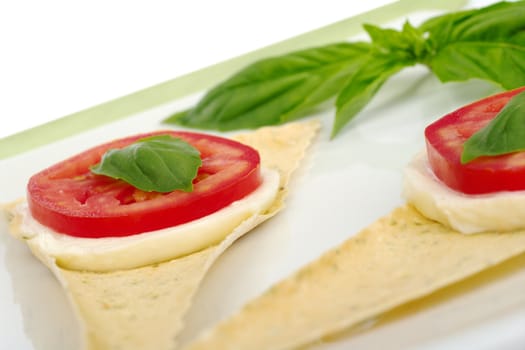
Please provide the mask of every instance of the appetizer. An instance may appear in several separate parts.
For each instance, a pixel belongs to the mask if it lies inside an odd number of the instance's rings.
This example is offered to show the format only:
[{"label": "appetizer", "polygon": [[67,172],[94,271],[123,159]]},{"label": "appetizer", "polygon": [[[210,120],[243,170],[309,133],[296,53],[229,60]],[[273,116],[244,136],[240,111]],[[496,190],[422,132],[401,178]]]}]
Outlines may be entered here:
[{"label": "appetizer", "polygon": [[[206,272],[218,256],[239,237],[278,212],[282,207],[291,173],[298,165],[319,127],[317,120],[264,129],[236,136],[239,141],[203,134],[175,131],[163,131],[127,137],[95,147],[37,173],[29,181],[27,199],[6,205],[12,234],[26,242],[34,254],[51,269],[62,284],[76,311],[85,333],[85,348],[90,349],[171,349],[176,347],[176,336],[183,326],[182,320]],[[144,154],[155,160],[149,165],[139,160]],[[163,151],[169,149],[168,162]],[[171,168],[170,161],[175,161],[177,166]],[[179,170],[190,175],[179,176]],[[168,176],[161,175],[165,167]]]},{"label": "appetizer", "polygon": [[[59,266],[70,269],[96,271],[107,271],[133,268],[164,261],[194,252],[218,243],[243,221],[253,214],[262,212],[273,202],[279,186],[279,175],[274,169],[261,169],[259,154],[255,149],[231,140],[203,134],[171,131],[159,131],[116,140],[93,148],[41,171],[30,178],[27,189],[27,201],[17,207],[16,211],[21,219],[20,234],[34,251],[41,251],[53,257]],[[169,159],[156,162],[161,155],[145,147],[158,147],[158,143],[150,146],[139,145],[139,140],[155,141],[158,136],[169,137],[165,140],[184,140],[197,149],[198,172],[193,171],[191,181],[192,191],[176,190],[165,192],[142,190],[127,182],[95,173],[92,166],[98,163],[104,154],[132,147],[130,151],[139,156],[100,162],[107,167],[107,162],[125,162],[130,169],[124,174],[133,174],[133,169],[138,168],[136,175],[159,182]],[[168,177],[177,177],[173,173],[178,169],[192,166],[185,161],[181,152],[173,161],[175,170],[166,171]],[[145,157],[154,159],[143,166],[135,158],[140,159],[143,152]],[[169,143],[165,142],[161,145],[173,153]]]},{"label": "appetizer", "polygon": [[[427,127],[425,131],[426,145],[426,152],[417,155],[406,168],[404,186],[404,194],[408,202],[414,205],[422,214],[462,233],[476,233],[488,231],[508,231],[525,228],[525,152],[512,152],[491,156],[480,156],[467,162],[461,160],[465,144],[476,132],[480,131],[491,122],[513,97],[521,97],[525,88],[520,88],[511,91],[495,95],[468,105],[445,116]],[[495,140],[490,140],[490,148],[496,149],[499,142],[512,143],[511,138],[517,138],[525,142],[523,136],[525,125],[521,124],[521,133],[515,136],[505,130],[498,130]],[[502,120],[505,124],[504,128],[520,128],[519,124],[514,126],[507,120]],[[525,108],[516,111],[525,115]]]},{"label": "appetizer", "polygon": [[[484,99],[459,109],[432,124],[426,129],[427,151],[419,155],[408,165],[404,182],[404,193],[408,203],[395,209],[340,245],[335,247],[247,304],[238,312],[202,334],[185,348],[189,350],[212,349],[292,349],[358,328],[360,324],[373,320],[379,321],[386,312],[434,292],[525,252],[525,217],[523,210],[525,183],[523,179],[525,148],[520,144],[492,155],[496,147],[484,147],[469,139],[479,132],[486,134],[475,138],[485,139],[503,114],[507,126],[512,125],[509,109],[521,109],[525,87]],[[505,134],[505,140],[511,143],[512,136]],[[496,132],[496,140],[504,136]],[[482,217],[492,215],[486,220]]]}]

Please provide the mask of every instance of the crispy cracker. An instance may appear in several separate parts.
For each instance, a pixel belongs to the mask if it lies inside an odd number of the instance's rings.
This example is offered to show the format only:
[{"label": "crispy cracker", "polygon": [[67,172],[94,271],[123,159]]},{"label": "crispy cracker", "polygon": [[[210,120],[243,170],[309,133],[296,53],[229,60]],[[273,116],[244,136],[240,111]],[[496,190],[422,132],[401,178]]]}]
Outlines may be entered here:
[{"label": "crispy cracker", "polygon": [[[41,251],[33,251],[54,273],[64,287],[80,319],[86,333],[86,349],[172,349],[176,347],[175,338],[183,326],[183,316],[191,305],[193,297],[210,266],[233,242],[246,232],[277,213],[283,206],[290,175],[296,168],[319,128],[319,121],[292,123],[283,126],[262,128],[256,131],[236,136],[239,141],[251,145],[260,152],[263,166],[278,170],[281,176],[279,192],[273,204],[262,214],[253,216],[243,222],[219,244],[199,252],[158,264],[127,270],[107,272],[74,271],[59,267],[54,259]],[[19,230],[20,220],[12,216],[10,226],[12,232]]]},{"label": "crispy cracker", "polygon": [[409,205],[394,210],[339,246],[326,253],[245,306],[242,310],[203,335],[185,350],[214,349],[275,349],[291,349],[341,331],[407,302],[429,294],[437,290],[511,258],[525,251],[525,230],[508,233],[487,233],[475,235],[466,235],[455,232],[440,224],[426,218]]}]

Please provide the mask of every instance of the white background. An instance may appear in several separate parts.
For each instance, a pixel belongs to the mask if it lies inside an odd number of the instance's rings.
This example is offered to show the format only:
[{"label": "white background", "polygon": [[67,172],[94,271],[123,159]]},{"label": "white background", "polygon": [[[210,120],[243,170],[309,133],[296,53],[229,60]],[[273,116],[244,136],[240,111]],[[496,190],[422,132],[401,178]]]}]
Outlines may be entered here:
[{"label": "white background", "polygon": [[211,1],[111,1],[107,0],[79,1],[53,0],[46,1],[28,0],[0,1],[0,115],[2,120],[0,138],[28,128],[177,77],[184,74],[320,27],[393,1],[386,0],[348,1],[333,0],[305,1],[266,0],[258,2],[233,0]]}]

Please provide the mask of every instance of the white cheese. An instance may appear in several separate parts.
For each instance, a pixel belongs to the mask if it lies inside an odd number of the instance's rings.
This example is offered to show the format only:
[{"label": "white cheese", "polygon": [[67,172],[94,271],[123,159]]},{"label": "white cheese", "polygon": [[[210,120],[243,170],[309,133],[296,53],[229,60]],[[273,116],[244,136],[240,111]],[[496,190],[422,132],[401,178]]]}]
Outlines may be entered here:
[{"label": "white cheese", "polygon": [[125,237],[91,238],[80,238],[58,233],[33,219],[25,202],[19,205],[16,209],[22,218],[22,223],[19,234],[28,244],[34,252],[42,252],[55,258],[59,266],[77,270],[106,271],[121,269],[128,269],[164,261],[195,252],[218,243],[222,240],[244,221],[254,215],[261,214],[272,204],[279,189],[279,174],[274,170],[262,169],[263,182],[256,190],[247,196],[212,214],[197,220],[177,226]]},{"label": "white cheese", "polygon": [[405,170],[403,185],[403,195],[406,200],[426,216],[462,233],[476,233],[490,231],[505,232],[525,228],[525,191],[515,191],[478,195],[467,195],[451,189],[439,180],[432,171],[428,162],[426,153],[422,152],[415,157],[408,165]]}]

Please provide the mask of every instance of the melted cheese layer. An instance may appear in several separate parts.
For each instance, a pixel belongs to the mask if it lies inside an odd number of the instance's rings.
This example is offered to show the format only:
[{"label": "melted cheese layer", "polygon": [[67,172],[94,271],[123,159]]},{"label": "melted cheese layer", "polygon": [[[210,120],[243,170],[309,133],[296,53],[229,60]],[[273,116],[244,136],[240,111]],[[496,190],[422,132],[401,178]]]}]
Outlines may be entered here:
[{"label": "melted cheese layer", "polygon": [[525,191],[502,192],[480,195],[468,195],[452,190],[435,177],[428,163],[426,153],[422,152],[415,157],[408,165],[405,170],[403,185],[403,195],[405,199],[427,217],[450,227],[455,230],[466,234],[493,231],[499,232],[516,230],[525,228]]},{"label": "melted cheese layer", "polygon": [[182,225],[125,237],[91,238],[80,238],[58,233],[33,219],[25,202],[19,205],[16,209],[22,220],[19,236],[26,240],[28,244],[35,254],[41,253],[54,257],[60,267],[76,270],[107,271],[135,268],[172,259],[195,252],[216,244],[220,242],[245,220],[255,215],[263,213],[273,202],[279,187],[279,175],[275,170],[261,169],[263,182],[256,190],[247,196],[214,213],[202,218]]}]

